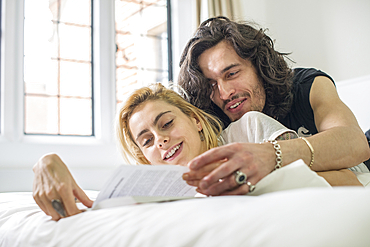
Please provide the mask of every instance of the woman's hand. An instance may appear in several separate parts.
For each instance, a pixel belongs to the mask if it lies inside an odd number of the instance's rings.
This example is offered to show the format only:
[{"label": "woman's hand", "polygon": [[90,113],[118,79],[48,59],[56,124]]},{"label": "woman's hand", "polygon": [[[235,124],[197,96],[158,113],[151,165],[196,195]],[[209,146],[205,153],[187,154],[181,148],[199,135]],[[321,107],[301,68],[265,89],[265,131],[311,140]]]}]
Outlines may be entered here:
[{"label": "woman's hand", "polygon": [[35,175],[33,185],[33,195],[34,199],[41,209],[54,220],[58,220],[62,217],[53,209],[51,201],[57,199],[63,203],[66,213],[66,217],[77,214],[81,212],[76,205],[75,199],[77,199],[87,207],[92,207],[93,201],[89,199],[82,189],[78,186],[68,169],[58,155],[54,154],[49,154],[44,156],[34,165],[33,170]]},{"label": "woman's hand", "polygon": [[247,183],[238,186],[235,180],[235,172],[240,171],[247,175],[247,182],[254,185],[273,170],[275,165],[275,153],[273,147],[270,143],[257,144],[253,143],[231,143],[226,145],[211,149],[195,158],[188,164],[190,171],[184,174],[183,179],[190,185],[197,186],[197,192],[207,195],[243,195],[249,193],[250,187]]}]

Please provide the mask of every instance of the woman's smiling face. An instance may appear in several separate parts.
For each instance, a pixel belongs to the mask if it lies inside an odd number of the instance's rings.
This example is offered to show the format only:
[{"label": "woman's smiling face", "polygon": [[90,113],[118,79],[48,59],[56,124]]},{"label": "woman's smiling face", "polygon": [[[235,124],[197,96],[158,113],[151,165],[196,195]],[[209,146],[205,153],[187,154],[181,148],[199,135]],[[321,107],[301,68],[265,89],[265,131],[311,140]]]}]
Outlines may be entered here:
[{"label": "woman's smiling face", "polygon": [[198,155],[206,151],[206,146],[205,142],[200,140],[199,131],[203,130],[200,122],[194,117],[190,117],[185,114],[178,108],[160,100],[144,102],[134,110],[129,122],[131,134],[135,142],[139,147],[146,158],[152,165],[169,164],[186,166],[188,162]]}]

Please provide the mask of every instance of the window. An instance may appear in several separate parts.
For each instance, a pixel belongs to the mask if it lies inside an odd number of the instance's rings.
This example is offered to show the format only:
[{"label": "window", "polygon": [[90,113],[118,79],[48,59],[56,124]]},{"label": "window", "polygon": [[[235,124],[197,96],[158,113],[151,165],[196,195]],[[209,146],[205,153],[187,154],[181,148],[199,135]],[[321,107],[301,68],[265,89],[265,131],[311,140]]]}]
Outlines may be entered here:
[{"label": "window", "polygon": [[92,42],[92,9],[91,0],[43,0],[41,1],[25,1],[24,36],[24,133],[30,134],[75,135],[83,135],[90,136],[94,135],[93,120]]},{"label": "window", "polygon": [[[183,36],[182,43],[177,39],[172,45],[170,32],[171,18],[167,10],[172,7],[166,0],[129,1],[83,0],[0,0],[3,4],[1,31],[1,93],[0,170],[14,167],[23,168],[32,173],[31,168],[43,154],[51,152],[59,154],[69,167],[81,169],[90,168],[107,169],[122,163],[122,159],[117,151],[114,136],[113,122],[117,100],[124,100],[124,94],[134,88],[142,86],[146,83],[161,82],[165,83],[172,78],[172,62],[171,45],[174,50],[173,54],[179,56],[188,38],[193,31],[187,24],[191,22],[189,15],[191,8],[188,0],[172,0],[173,7],[177,12],[174,24],[182,27],[180,33],[177,27],[175,37]],[[79,119],[81,114],[66,116],[63,108],[67,99],[74,108],[83,108],[84,120]],[[42,112],[49,109],[56,114],[46,117],[27,112],[31,109],[44,108]],[[65,39],[66,32],[73,32],[72,48],[76,45],[76,50],[64,50],[69,41]],[[137,22],[138,30],[126,28],[118,20]],[[31,20],[29,9],[37,6],[38,20]],[[83,123],[84,128],[73,126],[67,129],[69,119],[73,119],[73,124]],[[78,5],[78,18],[67,18],[63,11],[71,17]],[[27,40],[34,40],[42,35],[42,40],[30,46]],[[130,5],[131,12],[122,13],[123,9],[114,9],[116,5],[129,9]],[[27,30],[38,21],[37,28],[30,34]],[[124,30],[132,31],[131,38],[122,39],[129,36]],[[144,44],[145,51],[139,49],[139,44]],[[84,101],[79,107],[73,102]],[[41,24],[41,18],[46,18],[46,24]],[[124,40],[130,41],[132,46],[124,44]],[[147,55],[154,50],[156,55]],[[56,8],[57,3],[61,4],[60,9]],[[144,18],[141,24],[137,18]],[[73,69],[78,67],[77,75]],[[40,121],[33,125],[32,121]],[[80,46],[82,42],[87,45]]]},{"label": "window", "polygon": [[167,86],[172,77],[171,55],[171,41],[169,33],[171,23],[170,8],[170,0],[160,0],[133,1],[129,0],[115,0],[115,6],[116,52],[116,94],[117,102],[123,101],[129,92],[136,88],[144,86],[151,83],[160,82]]}]

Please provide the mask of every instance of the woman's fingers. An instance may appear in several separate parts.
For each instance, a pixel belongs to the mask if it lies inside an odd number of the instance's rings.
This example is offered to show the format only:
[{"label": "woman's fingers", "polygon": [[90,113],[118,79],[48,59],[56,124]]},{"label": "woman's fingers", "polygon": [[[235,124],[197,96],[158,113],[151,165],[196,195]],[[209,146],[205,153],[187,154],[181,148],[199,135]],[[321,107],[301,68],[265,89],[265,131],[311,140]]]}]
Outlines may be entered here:
[{"label": "woman's fingers", "polygon": [[74,184],[73,189],[64,191],[68,194],[65,194],[62,198],[68,216],[74,215],[83,212],[77,207],[76,203],[76,199],[77,199],[84,205],[88,207],[92,207],[93,201],[88,198],[88,197],[82,189],[74,182]]},{"label": "woman's fingers", "polygon": [[74,190],[74,194],[75,198],[79,200],[82,204],[89,208],[91,208],[93,204],[94,201],[91,200],[81,188],[77,185],[76,184],[77,188],[77,189]]},{"label": "woman's fingers", "polygon": [[92,205],[91,200],[87,198],[86,194],[79,188],[68,169],[61,159],[56,154],[51,154],[43,156],[36,164],[33,169],[35,176],[34,180],[33,193],[35,201],[46,214],[51,216],[53,220],[59,220],[62,216],[53,208],[52,201],[55,200],[59,200],[61,204],[60,206],[57,202],[54,206],[56,205],[64,208],[66,215],[64,216],[69,216],[77,214],[81,212],[78,208],[75,202],[75,193],[80,197],[79,199],[83,201],[88,205]]},{"label": "woman's fingers", "polygon": [[60,186],[58,192],[60,196],[60,200],[65,210],[67,218],[69,216],[71,216],[77,214],[81,212],[78,208],[75,201],[75,197],[73,193],[74,189],[70,184],[62,184],[64,185]]}]

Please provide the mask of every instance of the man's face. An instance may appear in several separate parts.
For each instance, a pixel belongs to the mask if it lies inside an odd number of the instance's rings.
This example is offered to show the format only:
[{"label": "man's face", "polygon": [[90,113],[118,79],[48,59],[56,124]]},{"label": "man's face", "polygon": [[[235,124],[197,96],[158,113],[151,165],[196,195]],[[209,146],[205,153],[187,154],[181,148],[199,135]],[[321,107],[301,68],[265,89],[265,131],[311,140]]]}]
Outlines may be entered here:
[{"label": "man's face", "polygon": [[223,41],[215,46],[203,52],[199,57],[198,62],[201,70],[204,75],[209,81],[213,88],[213,92],[211,95],[211,100],[222,109],[229,118],[233,121],[240,119],[247,111],[262,111],[265,104],[266,95],[262,84],[257,75],[255,68],[249,60],[244,60],[235,52],[234,48],[225,41]]}]

